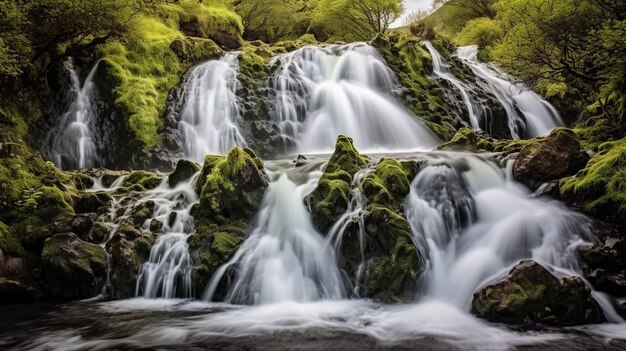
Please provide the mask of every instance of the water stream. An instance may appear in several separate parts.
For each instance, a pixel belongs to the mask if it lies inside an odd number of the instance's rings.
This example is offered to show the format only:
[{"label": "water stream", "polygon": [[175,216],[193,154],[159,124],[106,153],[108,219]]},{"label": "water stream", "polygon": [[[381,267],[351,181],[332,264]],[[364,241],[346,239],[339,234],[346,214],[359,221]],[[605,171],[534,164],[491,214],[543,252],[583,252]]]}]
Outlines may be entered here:
[{"label": "water stream", "polygon": [[49,160],[53,161],[58,168],[66,170],[93,168],[101,164],[93,137],[95,120],[96,116],[92,104],[92,97],[95,87],[94,77],[99,65],[97,62],[91,69],[85,80],[81,85],[79,72],[71,57],[63,63],[70,77],[72,101],[68,109],[58,120],[56,124],[46,136],[42,153]]},{"label": "water stream", "polygon": [[240,84],[237,78],[238,72],[238,53],[227,53],[219,60],[211,60],[194,67],[188,72],[182,85],[183,89],[182,97],[183,102],[180,113],[181,119],[179,126],[183,136],[182,142],[185,157],[198,162],[202,162],[206,154],[226,154],[233,146],[247,146],[240,127],[242,120],[237,93]]},{"label": "water stream", "polygon": [[467,46],[458,48],[457,53],[458,58],[468,66],[478,78],[477,83],[486,91],[495,97],[506,110],[510,132],[514,138],[529,138],[547,135],[553,129],[563,124],[559,114],[553,106],[529,89],[520,84],[513,84],[509,81],[504,79],[502,74],[478,60],[478,46]]},{"label": "water stream", "polygon": [[373,151],[430,150],[436,145],[435,139],[424,124],[407,110],[391,94],[398,86],[394,75],[374,48],[364,43],[347,45],[309,46],[275,58],[274,63],[279,65],[273,80],[276,97],[276,113],[283,139],[295,143],[295,151],[302,153],[315,153],[332,151],[337,135],[344,134],[353,137],[356,146],[362,151]]}]

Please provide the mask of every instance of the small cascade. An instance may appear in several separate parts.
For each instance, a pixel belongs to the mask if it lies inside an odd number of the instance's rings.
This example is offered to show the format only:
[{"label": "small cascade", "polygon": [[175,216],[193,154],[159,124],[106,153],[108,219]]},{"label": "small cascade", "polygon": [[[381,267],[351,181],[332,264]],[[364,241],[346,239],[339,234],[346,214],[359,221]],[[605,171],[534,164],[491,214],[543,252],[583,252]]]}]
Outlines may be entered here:
[{"label": "small cascade", "polygon": [[356,145],[361,151],[418,150],[432,149],[436,145],[436,141],[427,127],[393,98],[392,93],[398,86],[394,75],[374,48],[364,43],[345,45],[309,46],[273,59],[279,66],[273,78],[273,85],[276,95],[276,113],[283,139],[287,146],[291,143],[295,144],[295,151],[302,153],[325,152],[331,151],[337,136],[343,134],[352,136]]},{"label": "small cascade", "polygon": [[423,45],[427,48],[431,55],[433,63],[433,71],[436,77],[446,81],[460,93],[464,105],[467,112],[470,126],[475,130],[480,130],[479,109],[476,108],[473,103],[469,92],[470,88],[451,73],[449,64],[448,64],[430,42],[424,40]]},{"label": "small cascade", "polygon": [[[321,175],[319,171],[308,174],[297,174],[302,170],[296,169],[275,171],[270,175],[273,179],[265,196],[251,232],[231,261],[219,268],[210,281],[205,294],[205,300],[212,300],[218,285],[228,270],[235,267],[236,276],[229,289],[226,302],[244,304],[266,304],[290,301],[295,302],[308,302],[321,300],[340,299],[344,297],[344,289],[334,253],[314,227],[304,202],[304,197],[312,191]],[[296,183],[304,178],[303,184]]]},{"label": "small cascade", "polygon": [[219,60],[211,60],[192,68],[185,77],[182,96],[183,102],[180,113],[181,118],[179,128],[183,136],[183,149],[185,157],[201,163],[206,154],[226,154],[233,146],[248,146],[240,130],[241,116],[237,94],[240,84],[237,78],[238,72],[238,53],[227,53]]},{"label": "small cascade", "polygon": [[71,92],[73,100],[69,108],[58,120],[54,128],[47,134],[42,152],[47,159],[53,161],[58,168],[65,170],[92,168],[99,166],[100,162],[93,136],[93,129],[96,116],[92,107],[92,99],[95,87],[94,77],[100,63],[94,64],[81,87],[79,73],[72,59],[70,58],[64,62],[64,66],[68,72],[71,80]]},{"label": "small cascade", "polygon": [[168,184],[166,177],[157,189],[147,191],[141,201],[151,201],[155,203],[155,210],[153,216],[144,223],[144,228],[149,228],[152,221],[157,220],[163,225],[158,233],[157,239],[151,250],[149,261],[142,265],[137,281],[136,296],[148,298],[193,298],[192,279],[193,264],[188,249],[187,238],[194,232],[194,225],[193,218],[190,213],[193,206],[198,199],[193,186],[198,175],[196,175],[186,182],[182,182],[172,189]]},{"label": "small cascade", "polygon": [[563,124],[559,114],[553,106],[531,90],[519,84],[513,84],[501,77],[504,76],[477,59],[478,46],[466,46],[458,48],[457,55],[473,72],[478,78],[478,84],[497,99],[506,111],[508,118],[508,123],[511,134],[515,139],[543,136],[549,134],[551,130]]},{"label": "small cascade", "polygon": [[532,259],[571,275],[577,275],[580,270],[575,250],[578,245],[593,238],[591,222],[584,216],[568,210],[558,203],[534,197],[526,188],[511,180],[506,173],[492,162],[478,157],[470,157],[462,159],[446,159],[432,162],[420,172],[411,185],[411,191],[406,201],[406,213],[413,234],[424,255],[428,258],[427,269],[421,278],[426,291],[425,298],[443,300],[462,309],[469,309],[473,293],[481,286],[492,279],[505,273],[521,259]]}]

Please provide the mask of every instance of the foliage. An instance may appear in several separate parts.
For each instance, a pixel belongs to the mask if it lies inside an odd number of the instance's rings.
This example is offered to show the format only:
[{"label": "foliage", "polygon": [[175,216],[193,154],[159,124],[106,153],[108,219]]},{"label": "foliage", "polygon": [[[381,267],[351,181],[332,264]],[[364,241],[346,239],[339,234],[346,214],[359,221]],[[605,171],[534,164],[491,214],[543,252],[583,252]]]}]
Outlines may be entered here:
[{"label": "foliage", "polygon": [[321,0],[314,13],[313,24],[320,26],[333,38],[346,41],[365,41],[373,39],[376,35],[386,33],[392,23],[399,18],[404,11],[403,1],[399,0]]},{"label": "foliage", "polygon": [[490,18],[484,17],[473,19],[467,22],[463,29],[458,33],[454,39],[456,43],[462,46],[469,45],[478,45],[481,49],[488,48],[504,36],[503,30],[498,22]]},{"label": "foliage", "polygon": [[234,9],[241,17],[245,28],[244,37],[249,40],[261,40],[265,42],[272,43],[282,40],[289,39],[294,39],[306,33],[310,23],[311,15],[318,1],[316,0],[236,0],[233,3]]}]

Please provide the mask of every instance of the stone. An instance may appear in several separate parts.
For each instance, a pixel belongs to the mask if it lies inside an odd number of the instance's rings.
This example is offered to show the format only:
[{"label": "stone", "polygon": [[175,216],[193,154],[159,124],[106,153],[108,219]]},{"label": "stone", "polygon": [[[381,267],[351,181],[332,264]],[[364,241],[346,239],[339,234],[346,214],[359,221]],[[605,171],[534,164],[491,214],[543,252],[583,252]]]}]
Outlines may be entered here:
[{"label": "stone", "polygon": [[199,165],[194,162],[187,160],[179,160],[173,173],[169,174],[168,181],[169,186],[173,188],[182,182],[189,179],[201,169]]},{"label": "stone", "polygon": [[571,130],[563,128],[559,128],[551,132],[549,136],[544,139],[534,142],[528,144],[522,148],[513,165],[513,174],[516,179],[534,189],[545,182],[557,179],[574,174],[585,166],[589,158],[584,152],[581,152],[581,146],[578,136]]},{"label": "stone", "polygon": [[108,257],[106,252],[101,246],[82,241],[75,234],[69,233],[55,235],[46,240],[42,251],[41,260],[42,277],[46,288],[52,297],[64,299],[80,299],[92,297],[102,292],[106,279]]},{"label": "stone", "polygon": [[63,233],[73,233],[80,237],[86,236],[90,231],[94,225],[95,214],[79,214],[67,220],[61,222],[55,225],[52,230],[52,234]]},{"label": "stone", "polygon": [[605,318],[600,307],[591,295],[591,291],[580,277],[567,277],[560,280],[544,267],[532,260],[524,260],[512,268],[507,276],[478,290],[474,295],[472,303],[472,313],[481,318],[494,322],[528,325],[540,324],[566,326],[599,323],[605,322]]}]

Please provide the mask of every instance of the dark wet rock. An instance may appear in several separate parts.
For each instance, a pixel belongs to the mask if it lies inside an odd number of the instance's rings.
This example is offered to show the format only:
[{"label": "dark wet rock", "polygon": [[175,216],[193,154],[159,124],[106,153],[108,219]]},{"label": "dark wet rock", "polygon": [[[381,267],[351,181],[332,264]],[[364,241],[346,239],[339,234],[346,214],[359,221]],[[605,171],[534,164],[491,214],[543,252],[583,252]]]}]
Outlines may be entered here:
[{"label": "dark wet rock", "polygon": [[19,281],[7,279],[0,276],[0,303],[20,303],[30,301],[35,299],[38,297],[39,293],[35,288],[24,283]]},{"label": "dark wet rock", "polygon": [[591,291],[580,277],[567,277],[560,280],[544,267],[532,260],[524,260],[511,269],[508,276],[484,287],[475,293],[472,305],[472,313],[491,322],[498,322],[531,325],[536,324],[559,325],[563,326],[599,323],[604,322],[605,318],[600,307],[591,295]]},{"label": "dark wet rock", "polygon": [[618,273],[611,273],[606,271],[602,269],[596,269],[586,276],[590,283],[598,290],[604,292],[616,297],[626,297],[626,271],[622,271]]},{"label": "dark wet rock", "polygon": [[142,202],[135,206],[130,216],[131,221],[134,226],[139,227],[143,226],[146,221],[152,217],[156,208],[156,204],[152,201],[145,201],[147,202]]},{"label": "dark wet rock", "polygon": [[326,233],[330,228],[348,208],[350,191],[353,177],[358,171],[366,166],[368,162],[368,158],[360,154],[353,145],[353,140],[346,136],[340,135],[337,140],[334,152],[330,158],[319,181],[317,186],[307,198],[310,205],[312,218],[315,225],[322,233]]},{"label": "dark wet rock", "polygon": [[134,296],[137,279],[141,265],[149,259],[151,249],[155,242],[156,238],[152,233],[140,231],[127,224],[123,224],[106,244],[106,248],[111,256],[110,288],[109,295],[114,298],[126,298]]},{"label": "dark wet rock", "polygon": [[101,222],[95,222],[93,226],[87,235],[81,238],[86,241],[93,243],[102,243],[108,237],[110,230],[108,226]]},{"label": "dark wet rock", "polygon": [[522,148],[513,166],[513,174],[516,179],[534,189],[545,182],[561,178],[568,175],[574,174],[579,170],[583,168],[589,159],[587,155],[581,151],[581,145],[578,137],[572,130],[560,128],[551,132],[549,136],[541,140],[530,143]]},{"label": "dark wet rock", "polygon": [[59,223],[54,226],[51,233],[55,234],[60,233],[73,233],[80,237],[84,237],[91,230],[94,225],[95,214],[91,213],[92,214],[80,214]]},{"label": "dark wet rock", "polygon": [[52,297],[67,299],[76,299],[93,297],[101,292],[106,279],[107,261],[106,251],[100,246],[80,240],[75,234],[67,233],[63,234],[57,234],[46,240],[42,253],[41,259],[42,275],[46,288]]},{"label": "dark wet rock", "polygon": [[189,179],[201,169],[199,165],[194,162],[187,160],[181,160],[177,163],[175,171],[168,176],[168,182],[169,186],[173,188],[182,182]]}]

